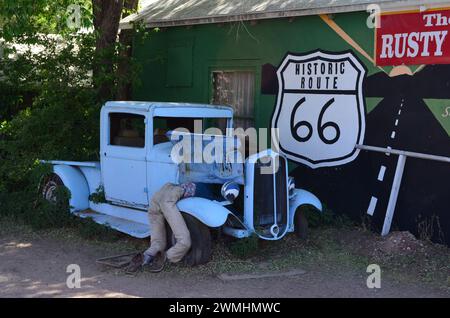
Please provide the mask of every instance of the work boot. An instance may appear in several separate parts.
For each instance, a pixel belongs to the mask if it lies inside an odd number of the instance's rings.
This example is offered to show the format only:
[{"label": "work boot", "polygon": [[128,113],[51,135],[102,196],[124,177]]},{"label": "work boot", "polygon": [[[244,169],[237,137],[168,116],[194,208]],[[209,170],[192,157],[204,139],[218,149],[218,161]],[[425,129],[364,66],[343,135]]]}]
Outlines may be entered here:
[{"label": "work boot", "polygon": [[144,253],[143,256],[142,266],[146,266],[151,264],[153,261],[154,260],[154,256]]},{"label": "work boot", "polygon": [[138,253],[132,258],[129,264],[126,269],[126,274],[135,275],[138,270],[142,268],[143,258],[144,260],[144,254],[142,253]]},{"label": "work boot", "polygon": [[154,273],[160,272],[164,269],[165,263],[166,265],[167,259],[166,255],[164,252],[160,252],[154,257],[153,257],[151,262],[147,264],[143,265],[145,269],[149,269],[147,270]]}]

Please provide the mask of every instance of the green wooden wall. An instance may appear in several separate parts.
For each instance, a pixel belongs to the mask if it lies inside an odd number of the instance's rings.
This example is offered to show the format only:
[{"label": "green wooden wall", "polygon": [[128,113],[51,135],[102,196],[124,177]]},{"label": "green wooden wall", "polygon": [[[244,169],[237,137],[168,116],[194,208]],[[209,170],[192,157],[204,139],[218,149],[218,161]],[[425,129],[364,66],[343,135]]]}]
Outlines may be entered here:
[{"label": "green wooden wall", "polygon": [[[241,22],[222,24],[200,25],[189,27],[172,27],[150,32],[150,36],[144,40],[137,38],[134,45],[134,56],[142,65],[140,80],[135,84],[133,97],[138,100],[194,102],[207,103],[211,102],[212,88],[211,71],[215,69],[230,70],[252,70],[256,73],[255,122],[257,127],[268,127],[275,102],[276,95],[260,95],[261,67],[268,62],[277,66],[287,52],[305,52],[320,49],[332,51],[342,51],[352,48],[343,40],[317,15],[290,19],[261,20],[256,23]],[[366,28],[367,13],[362,12],[336,15],[333,19],[361,46],[368,52],[373,52],[373,30]],[[380,71],[360,55],[361,60],[365,62],[370,74]]]}]

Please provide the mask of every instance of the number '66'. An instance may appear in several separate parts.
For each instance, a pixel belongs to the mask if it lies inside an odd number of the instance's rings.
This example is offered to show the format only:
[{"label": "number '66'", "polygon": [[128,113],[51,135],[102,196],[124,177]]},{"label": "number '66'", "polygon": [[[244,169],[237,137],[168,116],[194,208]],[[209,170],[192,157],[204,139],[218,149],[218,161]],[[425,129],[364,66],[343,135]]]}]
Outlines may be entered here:
[{"label": "number '66'", "polygon": [[[319,137],[323,143],[328,144],[334,144],[339,140],[340,136],[340,128],[336,123],[331,121],[323,123],[323,117],[327,109],[335,102],[335,98],[331,98],[322,108],[320,114],[318,118],[317,126],[317,130]],[[298,110],[302,104],[306,101],[305,96],[296,103],[291,114],[290,123],[290,127],[293,138],[299,142],[306,142],[312,138],[313,132],[313,127],[311,123],[307,121],[300,121],[295,124],[295,116]],[[325,136],[324,131],[329,127],[335,129],[335,137],[330,139]],[[298,130],[302,127],[306,127],[308,132],[305,136],[299,136]]]}]

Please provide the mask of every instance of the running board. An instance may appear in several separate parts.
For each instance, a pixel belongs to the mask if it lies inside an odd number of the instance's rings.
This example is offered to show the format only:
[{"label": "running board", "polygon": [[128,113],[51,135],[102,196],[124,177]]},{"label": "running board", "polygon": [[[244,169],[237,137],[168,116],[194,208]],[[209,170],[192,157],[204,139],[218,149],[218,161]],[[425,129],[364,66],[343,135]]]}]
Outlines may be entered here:
[{"label": "running board", "polygon": [[111,228],[121,232],[127,234],[136,238],[145,238],[150,236],[150,229],[148,224],[144,224],[129,220],[92,211],[93,210],[87,210],[89,211],[76,212],[73,214],[82,218],[91,218],[94,222],[111,227]]}]

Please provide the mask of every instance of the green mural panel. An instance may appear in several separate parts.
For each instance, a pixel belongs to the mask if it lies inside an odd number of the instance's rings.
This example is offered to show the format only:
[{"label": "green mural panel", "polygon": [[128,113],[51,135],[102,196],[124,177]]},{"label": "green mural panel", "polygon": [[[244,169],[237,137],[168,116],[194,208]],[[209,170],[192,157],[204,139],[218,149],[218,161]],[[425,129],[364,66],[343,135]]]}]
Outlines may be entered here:
[{"label": "green mural panel", "polygon": [[383,99],[384,98],[372,97],[367,97],[365,98],[366,102],[366,107],[367,113],[370,113]]},{"label": "green mural panel", "polygon": [[450,137],[450,99],[424,99],[424,101],[436,118],[445,130]]}]

